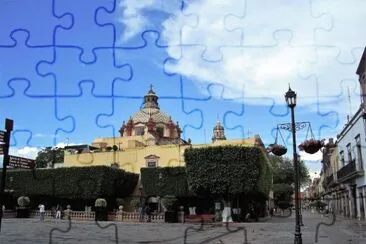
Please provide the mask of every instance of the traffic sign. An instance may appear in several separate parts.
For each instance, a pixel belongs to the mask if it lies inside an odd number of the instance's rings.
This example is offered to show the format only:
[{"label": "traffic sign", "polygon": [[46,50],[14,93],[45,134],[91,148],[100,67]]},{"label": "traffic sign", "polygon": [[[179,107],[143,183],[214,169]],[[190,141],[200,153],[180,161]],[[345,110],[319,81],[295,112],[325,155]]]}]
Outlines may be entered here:
[{"label": "traffic sign", "polygon": [[9,164],[7,165],[18,168],[32,169],[34,168],[36,164],[35,165],[35,160],[30,159],[26,158],[18,157],[9,155]]},{"label": "traffic sign", "polygon": [[5,131],[0,131],[0,142],[1,142],[5,143]]}]

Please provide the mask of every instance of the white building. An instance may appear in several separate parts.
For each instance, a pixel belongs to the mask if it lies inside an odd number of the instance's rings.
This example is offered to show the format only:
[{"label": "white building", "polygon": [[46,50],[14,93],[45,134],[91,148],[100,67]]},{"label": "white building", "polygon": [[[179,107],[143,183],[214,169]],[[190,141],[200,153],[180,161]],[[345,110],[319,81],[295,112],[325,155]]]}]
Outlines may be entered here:
[{"label": "white building", "polygon": [[366,103],[365,99],[366,95],[366,47],[356,72],[359,77],[360,86],[361,102],[360,107],[356,113],[352,116],[341,131],[337,136],[337,140],[334,147],[329,145],[323,148],[323,169],[325,173],[324,186],[327,196],[336,201],[334,205],[336,212],[343,215],[351,218],[366,219],[366,176],[364,172],[365,166],[364,159],[366,159]]},{"label": "white building", "polygon": [[341,209],[344,215],[352,218],[365,219],[365,207],[366,203],[364,197],[366,193],[366,178],[364,172],[364,165],[363,161],[366,157],[366,150],[365,121],[363,118],[363,109],[361,106],[356,113],[344,127],[340,134],[337,135],[337,144],[339,157],[338,161],[337,182],[339,185],[338,195],[337,197],[340,202]]}]

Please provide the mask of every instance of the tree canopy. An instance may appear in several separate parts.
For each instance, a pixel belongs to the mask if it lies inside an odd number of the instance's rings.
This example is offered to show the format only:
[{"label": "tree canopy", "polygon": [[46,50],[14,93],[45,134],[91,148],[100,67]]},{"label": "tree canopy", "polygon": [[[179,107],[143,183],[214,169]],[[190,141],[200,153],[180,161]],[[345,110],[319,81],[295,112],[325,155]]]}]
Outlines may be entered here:
[{"label": "tree canopy", "polygon": [[270,167],[263,152],[258,147],[228,146],[217,146],[219,147],[196,148],[186,149],[184,154],[186,165],[188,185],[193,192],[197,194],[204,194],[220,196],[225,196],[236,195],[241,193],[258,192],[262,193],[264,196],[268,196],[269,190],[271,189],[272,177]]},{"label": "tree canopy", "polygon": [[53,168],[54,165],[58,163],[63,163],[64,161],[64,150],[63,148],[55,147],[47,147],[38,152],[38,154],[35,160],[37,165],[37,168],[45,168],[49,166],[49,165]]},{"label": "tree canopy", "polygon": [[[270,155],[270,159],[272,164],[273,180],[273,184],[274,200],[277,205],[287,206],[289,204],[280,204],[288,202],[287,203],[291,201],[291,197],[294,192],[294,188],[292,185],[294,182],[294,172],[293,161],[286,157],[282,157],[278,156]],[[300,185],[305,186],[309,182],[310,178],[307,168],[303,160],[299,162]]]},{"label": "tree canopy", "polygon": [[[273,183],[276,184],[281,184],[279,183],[287,184],[291,185],[294,181],[294,168],[292,159],[285,157],[270,155],[270,159],[272,164],[273,174]],[[303,186],[307,185],[310,179],[309,173],[304,161],[301,160],[299,163],[300,185]]]}]

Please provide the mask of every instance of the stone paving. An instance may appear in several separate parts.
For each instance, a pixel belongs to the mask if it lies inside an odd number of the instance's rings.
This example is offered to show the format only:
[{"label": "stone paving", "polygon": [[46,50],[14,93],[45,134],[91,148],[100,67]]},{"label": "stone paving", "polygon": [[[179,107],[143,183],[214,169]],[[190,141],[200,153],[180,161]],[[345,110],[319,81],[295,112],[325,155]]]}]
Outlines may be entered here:
[{"label": "stone paving", "polygon": [[[7,219],[3,220],[2,229],[0,236],[0,243],[15,243],[19,244],[28,243],[68,243],[96,243],[100,244],[109,243],[163,243],[180,244],[197,243],[254,244],[264,243],[283,244],[294,244],[294,216],[287,218],[281,218],[277,217],[264,219],[257,223],[231,223],[227,228],[221,224],[210,224],[204,225],[200,231],[196,231],[202,227],[198,224],[176,224],[154,223],[145,223],[103,222],[99,223],[100,227],[94,221],[71,221],[71,228],[67,220],[47,220],[43,223],[36,219]],[[366,222],[353,220],[342,219],[338,218],[334,225],[330,226],[321,225],[317,243],[322,244],[349,244],[347,243],[357,244],[366,243]],[[303,213],[303,221],[305,226],[302,227],[303,244],[315,243],[315,231],[318,223],[322,222],[327,223],[331,223],[331,219],[317,214]],[[184,237],[185,230],[187,232],[186,241]]]}]

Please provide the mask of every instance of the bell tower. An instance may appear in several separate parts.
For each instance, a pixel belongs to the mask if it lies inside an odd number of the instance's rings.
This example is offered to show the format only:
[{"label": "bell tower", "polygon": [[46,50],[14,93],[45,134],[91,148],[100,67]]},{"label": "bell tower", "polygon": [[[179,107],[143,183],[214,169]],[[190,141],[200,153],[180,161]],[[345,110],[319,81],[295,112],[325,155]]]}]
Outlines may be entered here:
[{"label": "bell tower", "polygon": [[213,129],[213,133],[212,142],[214,143],[216,141],[222,140],[226,140],[225,134],[224,132],[224,128],[221,124],[219,120],[216,122],[216,126]]}]

